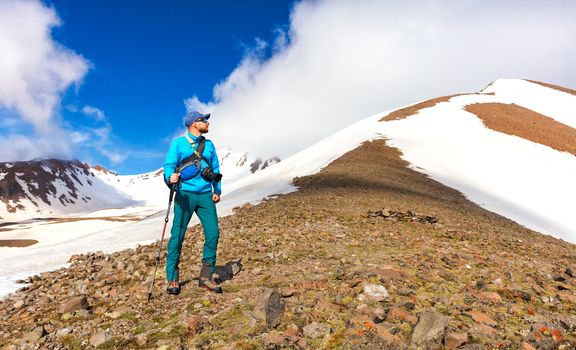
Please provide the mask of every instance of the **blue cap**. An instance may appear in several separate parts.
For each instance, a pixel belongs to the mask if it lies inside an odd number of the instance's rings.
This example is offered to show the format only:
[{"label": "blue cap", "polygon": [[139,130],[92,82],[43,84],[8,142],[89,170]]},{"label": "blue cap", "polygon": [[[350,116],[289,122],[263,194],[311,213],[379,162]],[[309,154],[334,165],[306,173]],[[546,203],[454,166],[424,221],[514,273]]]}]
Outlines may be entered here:
[{"label": "blue cap", "polygon": [[209,120],[210,114],[211,113],[203,114],[197,111],[192,111],[188,113],[187,113],[184,119],[184,123],[186,127],[188,127],[193,123],[199,119],[205,118]]}]

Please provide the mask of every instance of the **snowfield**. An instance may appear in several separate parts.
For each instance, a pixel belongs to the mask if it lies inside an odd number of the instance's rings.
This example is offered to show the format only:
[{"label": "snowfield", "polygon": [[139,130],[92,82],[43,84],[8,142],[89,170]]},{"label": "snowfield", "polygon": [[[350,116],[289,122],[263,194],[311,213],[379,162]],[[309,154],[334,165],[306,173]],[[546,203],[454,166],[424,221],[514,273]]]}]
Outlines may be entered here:
[{"label": "snowfield", "polygon": [[[571,218],[576,202],[576,156],[555,150],[547,146],[487,128],[477,116],[462,109],[468,104],[490,102],[513,103],[545,115],[576,129],[576,96],[523,80],[498,80],[481,92],[494,95],[470,94],[453,97],[447,102],[441,102],[404,119],[384,122],[379,121],[394,110],[371,116],[344,129],[293,156],[253,174],[242,170],[236,170],[237,177],[224,179],[222,201],[218,206],[219,217],[233,214],[233,208],[248,202],[255,204],[268,197],[298,190],[291,183],[292,178],[314,174],[347,152],[370,140],[386,138],[388,144],[401,150],[403,157],[413,169],[463,193],[468,199],[489,210],[509,218],[531,229],[576,243],[576,227]],[[147,174],[121,177],[104,173],[96,174],[102,182],[113,185],[145,206],[92,212],[83,216],[95,220],[45,225],[38,223],[24,223],[9,233],[0,233],[1,240],[10,237],[38,239],[41,243],[23,248],[0,248],[0,255],[4,261],[19,261],[0,265],[0,297],[19,288],[15,281],[37,273],[65,266],[70,255],[100,250],[106,252],[116,251],[155,241],[160,237],[169,191],[155,171]],[[147,217],[137,222],[111,222],[97,218],[123,215],[139,215]]]}]

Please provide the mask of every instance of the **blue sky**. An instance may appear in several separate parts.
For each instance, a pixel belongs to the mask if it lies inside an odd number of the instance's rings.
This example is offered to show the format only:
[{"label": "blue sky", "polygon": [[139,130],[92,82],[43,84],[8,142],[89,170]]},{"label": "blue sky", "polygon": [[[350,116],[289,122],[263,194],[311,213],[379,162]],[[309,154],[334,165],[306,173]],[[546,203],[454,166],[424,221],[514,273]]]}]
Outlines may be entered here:
[{"label": "blue sky", "polygon": [[[246,50],[255,45],[255,38],[270,41],[275,30],[287,24],[292,1],[135,1],[58,1],[48,2],[55,8],[63,23],[53,31],[53,39],[87,58],[92,66],[78,90],[70,89],[63,100],[63,105],[93,106],[103,111],[113,129],[113,140],[119,151],[126,149],[137,155],[140,149],[142,155],[110,166],[121,172],[144,172],[160,166],[170,137],[180,125],[186,111],[182,100],[194,94],[205,100],[211,100],[214,85],[231,73],[241,60]],[[78,121],[83,119],[81,115],[76,115],[65,108],[63,112],[64,119]]]},{"label": "blue sky", "polygon": [[35,158],[76,158],[93,165],[99,164],[125,175],[160,169],[171,140],[183,132],[182,118],[188,108],[212,113],[210,137],[218,147],[260,156],[285,158],[360,119],[419,101],[455,93],[478,91],[498,78],[525,78],[576,88],[576,45],[571,34],[576,32],[576,2],[572,0],[520,0],[479,2],[474,0],[416,0],[394,1],[371,0],[231,1],[146,1],[0,0],[0,161],[28,160]]}]

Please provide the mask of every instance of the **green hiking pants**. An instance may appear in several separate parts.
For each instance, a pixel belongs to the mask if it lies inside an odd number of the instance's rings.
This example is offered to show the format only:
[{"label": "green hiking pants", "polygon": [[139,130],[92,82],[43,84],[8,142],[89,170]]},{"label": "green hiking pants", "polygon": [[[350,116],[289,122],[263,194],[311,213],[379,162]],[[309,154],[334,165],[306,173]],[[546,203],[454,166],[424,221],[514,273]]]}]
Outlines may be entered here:
[{"label": "green hiking pants", "polygon": [[202,263],[206,263],[212,266],[213,273],[216,262],[216,255],[219,236],[218,221],[217,213],[215,204],[212,199],[212,192],[198,194],[191,192],[181,190],[175,193],[174,208],[174,216],[171,234],[168,244],[168,248],[166,268],[166,277],[168,281],[179,280],[179,266],[181,251],[188,223],[192,217],[193,213],[197,214],[203,227],[205,241],[204,243]]}]

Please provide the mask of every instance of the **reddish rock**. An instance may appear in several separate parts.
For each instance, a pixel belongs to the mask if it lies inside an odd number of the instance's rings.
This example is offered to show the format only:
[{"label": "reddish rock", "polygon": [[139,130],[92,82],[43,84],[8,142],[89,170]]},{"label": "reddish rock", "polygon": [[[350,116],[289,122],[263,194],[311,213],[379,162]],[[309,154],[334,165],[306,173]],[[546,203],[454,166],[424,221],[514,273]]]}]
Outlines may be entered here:
[{"label": "reddish rock", "polygon": [[271,331],[273,332],[268,333],[265,339],[265,343],[269,345],[273,345],[280,346],[284,343],[285,337],[281,334],[275,331]]},{"label": "reddish rock", "polygon": [[481,300],[496,304],[502,302],[502,298],[501,297],[498,293],[494,292],[484,292],[480,293],[480,298]]},{"label": "reddish rock", "polygon": [[377,337],[381,339],[385,344],[390,345],[397,343],[398,341],[397,337],[396,337],[392,334],[383,326],[377,323],[374,327]]},{"label": "reddish rock", "polygon": [[495,329],[485,324],[477,324],[470,328],[470,332],[476,334],[480,334],[488,336],[492,336],[496,334],[497,332]]},{"label": "reddish rock", "polygon": [[488,316],[480,311],[473,310],[468,312],[467,311],[466,315],[470,316],[475,322],[488,325],[490,326],[494,326],[498,323],[492,319]]},{"label": "reddish rock", "polygon": [[536,350],[536,348],[529,343],[527,342],[523,342],[521,345],[521,350]]},{"label": "reddish rock", "polygon": [[449,349],[455,349],[464,344],[467,343],[468,339],[468,334],[466,333],[462,333],[451,332],[447,333],[444,340],[446,348]]},{"label": "reddish rock", "polygon": [[405,321],[413,325],[417,324],[418,320],[416,316],[412,315],[405,311],[395,306],[390,309],[386,318],[387,321],[392,322],[397,321],[395,320],[401,321]]}]

